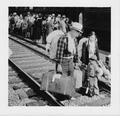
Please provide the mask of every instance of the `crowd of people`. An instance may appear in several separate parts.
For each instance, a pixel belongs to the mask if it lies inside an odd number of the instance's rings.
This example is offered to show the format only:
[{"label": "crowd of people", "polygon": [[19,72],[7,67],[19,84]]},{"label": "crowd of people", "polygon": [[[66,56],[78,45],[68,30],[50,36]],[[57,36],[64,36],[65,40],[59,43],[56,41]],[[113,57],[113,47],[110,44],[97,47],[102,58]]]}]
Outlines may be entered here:
[{"label": "crowd of people", "polygon": [[[28,11],[27,15],[17,15],[17,13],[14,13],[9,16],[9,31],[12,33],[18,34],[23,36],[29,38],[35,42],[41,40],[42,40],[42,44],[46,44],[46,50],[50,57],[51,58],[56,60],[57,62],[55,67],[56,73],[60,72],[68,76],[74,77],[74,73],[77,68],[81,69],[78,71],[81,71],[86,70],[87,74],[87,82],[88,82],[87,86],[89,89],[91,97],[93,95],[99,95],[98,79],[99,80],[104,80],[110,83],[110,67],[108,63],[106,62],[103,63],[100,58],[99,53],[98,40],[95,31],[91,31],[87,36],[83,37],[83,25],[77,22],[73,22],[68,18],[64,15],[59,14],[55,15],[56,14],[50,14],[46,16],[42,16],[42,14],[41,13],[37,14],[32,14]],[[75,89],[77,90],[83,85],[76,87]],[[76,81],[80,81],[78,80],[81,79],[76,77]]]},{"label": "crowd of people", "polygon": [[19,15],[15,12],[9,15],[9,30],[12,34],[13,31],[13,33],[21,35],[25,37],[29,38],[35,42],[37,42],[41,39],[43,44],[46,44],[46,38],[48,35],[50,33],[55,30],[61,30],[66,33],[69,29],[69,25],[71,24],[69,18],[68,18],[64,15],[59,14],[55,15],[53,12],[53,14],[49,14],[45,16],[44,16],[40,13],[32,13],[28,12],[25,14],[19,14]]}]

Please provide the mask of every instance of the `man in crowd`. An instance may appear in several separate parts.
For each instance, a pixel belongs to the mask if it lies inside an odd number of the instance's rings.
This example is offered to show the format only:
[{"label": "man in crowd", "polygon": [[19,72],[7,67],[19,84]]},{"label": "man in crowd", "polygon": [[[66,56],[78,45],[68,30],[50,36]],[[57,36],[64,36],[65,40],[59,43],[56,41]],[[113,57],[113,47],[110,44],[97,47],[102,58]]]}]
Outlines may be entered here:
[{"label": "man in crowd", "polygon": [[59,38],[58,43],[56,56],[57,62],[59,65],[60,63],[62,68],[63,74],[66,74],[68,76],[72,76],[73,78],[74,68],[74,64],[73,62],[77,63],[78,61],[78,57],[77,46],[77,42],[76,38],[79,36],[81,36],[82,32],[82,25],[80,23],[74,22],[73,21],[71,28],[71,29],[68,33],[63,36]]}]

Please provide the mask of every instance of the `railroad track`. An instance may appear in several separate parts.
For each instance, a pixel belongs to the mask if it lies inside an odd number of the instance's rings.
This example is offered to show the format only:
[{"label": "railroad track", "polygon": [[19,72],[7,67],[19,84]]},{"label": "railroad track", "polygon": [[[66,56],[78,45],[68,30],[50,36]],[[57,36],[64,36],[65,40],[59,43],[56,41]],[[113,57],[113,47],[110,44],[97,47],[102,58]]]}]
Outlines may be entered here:
[{"label": "railroad track", "polygon": [[25,78],[23,74],[21,73],[19,73],[9,65],[9,72],[8,79],[9,77],[8,83],[9,87],[7,88],[9,89],[8,94],[8,106],[48,106],[50,105],[48,101],[46,100],[45,99],[42,94],[42,91],[40,94],[39,90],[37,93],[37,89],[35,90],[34,90],[31,88],[35,85],[32,82],[28,84],[28,80],[26,79],[25,81]]},{"label": "railroad track", "polygon": [[[33,48],[30,49],[23,47],[23,43],[22,46],[19,44],[11,40],[9,40],[10,44],[10,48],[13,52],[13,53],[9,60],[9,64],[13,67],[14,67],[14,68],[19,74],[24,75],[24,78],[28,79],[28,83],[33,83],[32,86],[33,84],[33,89],[38,90],[40,90],[41,87],[39,82],[38,81],[40,77],[36,79],[32,77],[33,73],[36,74],[40,73],[42,77],[42,73],[47,72],[47,70],[54,69],[54,64],[42,57],[37,55],[30,50]],[[48,98],[47,98],[52,104],[53,105],[62,106],[62,104],[58,101],[57,100],[50,92],[46,91],[44,91],[44,92]]]},{"label": "railroad track", "polygon": [[[40,45],[27,38],[22,37],[24,36],[13,34],[15,33],[11,33],[10,36],[13,36],[19,38],[21,40],[26,41],[26,42],[36,46],[39,48],[42,48],[43,50],[47,49],[45,47],[45,45],[40,44]],[[100,59],[103,61],[105,61],[105,58],[109,56],[111,54],[109,52],[101,50],[99,50],[100,55]]]},{"label": "railroad track", "polygon": [[[30,75],[39,75],[39,77],[45,72],[47,72],[49,70],[54,70],[54,62],[56,61],[50,60],[45,51],[45,47],[44,46],[42,47],[31,42],[32,41],[27,40],[27,41],[23,38],[18,39],[18,36],[16,37],[10,35],[9,38],[10,38],[9,43],[10,43],[9,47],[12,49],[13,53],[9,60],[9,64],[13,66],[18,72],[24,75],[26,75],[26,78],[34,84],[33,88],[37,88],[37,90],[41,91],[40,89],[41,87],[39,82],[39,78],[32,78],[34,77]],[[108,98],[105,99],[108,99],[104,101],[103,99],[104,98],[97,100],[99,101],[97,104],[97,102],[93,100],[95,102],[90,103],[86,103],[82,104],[80,102],[81,107],[83,105],[93,106],[91,105],[93,104],[97,106],[98,105],[102,105],[109,104],[110,102],[110,91],[109,89],[105,91],[105,89],[101,89],[101,94],[102,92],[105,96],[106,94]],[[66,105],[66,103],[70,105],[71,103],[73,104],[70,100],[66,100],[62,102],[59,101],[54,95],[47,91],[44,91],[46,95],[47,96],[48,96],[49,101],[53,101],[50,103],[54,105],[61,106]],[[77,99],[75,102],[76,103]],[[104,102],[102,103],[103,100]]]}]

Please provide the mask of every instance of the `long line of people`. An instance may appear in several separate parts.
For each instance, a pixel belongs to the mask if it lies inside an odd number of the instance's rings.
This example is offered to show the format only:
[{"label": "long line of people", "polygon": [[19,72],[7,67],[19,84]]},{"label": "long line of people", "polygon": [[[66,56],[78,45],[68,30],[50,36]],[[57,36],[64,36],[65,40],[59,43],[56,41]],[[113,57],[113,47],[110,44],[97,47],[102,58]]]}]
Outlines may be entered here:
[{"label": "long line of people", "polygon": [[[43,44],[46,44],[46,50],[50,57],[51,58],[56,60],[57,62],[55,68],[56,73],[61,72],[61,73],[67,75],[65,76],[70,76],[75,78],[75,87],[76,91],[80,91],[78,90],[83,86],[81,82],[87,83],[87,88],[86,93],[88,93],[88,89],[89,87],[89,92],[91,96],[96,95],[94,94],[99,95],[98,79],[99,80],[106,82],[110,84],[110,69],[107,63],[105,64],[101,61],[99,55],[98,40],[96,35],[94,31],[90,32],[89,36],[83,37],[82,38],[83,29],[83,25],[77,22],[70,22],[69,17],[68,19],[65,15],[61,16],[59,13],[56,17],[55,14],[50,14],[45,17],[46,16],[43,17],[41,13],[37,14],[32,14],[29,12],[24,17],[21,13],[18,17],[17,13],[13,13],[13,14],[9,16],[9,31],[17,34],[21,34],[22,36],[27,37],[31,39],[35,42],[41,40]],[[78,40],[78,38],[79,37],[82,39]],[[79,67],[79,70],[75,70],[78,69]],[[85,74],[82,73],[85,72]]]},{"label": "long line of people", "polygon": [[22,14],[18,15],[15,11],[14,13],[9,15],[9,31],[10,33],[14,32],[13,33],[21,35],[25,37],[29,38],[35,42],[39,42],[39,40],[42,40],[42,43],[45,44],[46,44],[46,38],[49,34],[50,33],[55,30],[61,30],[66,33],[68,30],[69,32],[69,27],[70,23],[69,22],[69,18],[68,18],[64,15],[58,14],[56,17],[55,14],[49,14],[45,16],[44,16],[40,13],[33,13],[27,12],[26,14]]}]

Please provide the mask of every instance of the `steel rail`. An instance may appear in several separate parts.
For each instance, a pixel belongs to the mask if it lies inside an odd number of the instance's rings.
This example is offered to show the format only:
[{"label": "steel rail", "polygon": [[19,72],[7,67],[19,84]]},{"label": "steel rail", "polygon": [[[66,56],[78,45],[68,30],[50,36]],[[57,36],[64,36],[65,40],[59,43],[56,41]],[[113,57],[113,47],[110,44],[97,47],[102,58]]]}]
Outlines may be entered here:
[{"label": "steel rail", "polygon": [[56,60],[50,59],[49,56],[48,56],[41,52],[25,44],[12,38],[13,37],[9,37],[9,38],[18,43],[26,47],[27,48],[28,48],[36,53],[36,54],[41,55],[45,57],[49,60],[53,62],[56,62]]},{"label": "steel rail", "polygon": [[23,36],[18,35],[11,33],[13,34],[9,34],[11,35],[19,38],[27,42],[37,46],[37,47],[41,48],[45,50],[46,49],[44,45],[43,46],[36,43],[30,40],[25,39]]},{"label": "steel rail", "polygon": [[[17,37],[25,41],[35,45],[45,50],[46,49],[45,46],[43,46],[33,42],[33,41],[25,39],[24,38],[23,36],[18,35],[11,33],[9,34],[16,37]],[[108,56],[109,54],[110,56],[110,53],[106,51],[100,50],[99,51],[100,53]]]},{"label": "steel rail", "polygon": [[18,73],[19,74],[23,75],[25,78],[26,79],[28,80],[28,83],[31,82],[33,83],[33,89],[38,89],[36,90],[43,91],[44,92],[46,96],[48,101],[54,106],[64,106],[61,102],[56,99],[49,91],[45,91],[40,89],[41,87],[41,85],[36,81],[27,73],[23,70],[10,59],[7,61],[9,61],[9,65],[11,65]]}]

